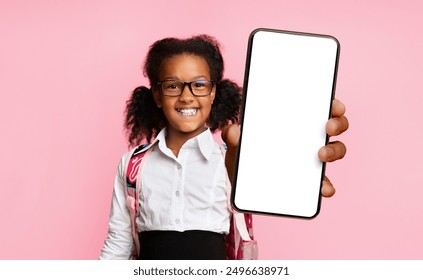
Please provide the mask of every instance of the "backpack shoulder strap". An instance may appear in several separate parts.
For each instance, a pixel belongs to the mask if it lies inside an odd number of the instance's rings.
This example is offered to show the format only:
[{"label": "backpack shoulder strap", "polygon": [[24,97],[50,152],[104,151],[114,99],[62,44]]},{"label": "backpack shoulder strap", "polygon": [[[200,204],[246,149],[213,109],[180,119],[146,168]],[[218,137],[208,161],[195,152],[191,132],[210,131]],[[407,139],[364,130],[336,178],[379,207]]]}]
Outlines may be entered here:
[{"label": "backpack shoulder strap", "polygon": [[125,175],[124,177],[126,181],[125,192],[125,203],[130,213],[131,221],[132,235],[135,247],[133,252],[132,257],[136,259],[140,249],[140,245],[138,237],[138,230],[136,222],[136,218],[139,214],[139,194],[141,187],[141,180],[138,178],[144,162],[146,162],[142,160],[150,153],[152,149],[150,149],[152,145],[148,144],[144,144],[134,149],[130,152],[130,156],[125,169]]}]

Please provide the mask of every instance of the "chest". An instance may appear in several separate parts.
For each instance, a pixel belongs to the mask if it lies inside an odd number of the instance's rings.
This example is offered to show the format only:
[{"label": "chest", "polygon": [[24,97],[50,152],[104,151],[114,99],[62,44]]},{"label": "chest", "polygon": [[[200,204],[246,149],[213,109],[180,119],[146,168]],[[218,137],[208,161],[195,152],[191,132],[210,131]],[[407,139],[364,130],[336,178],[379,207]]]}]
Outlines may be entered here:
[{"label": "chest", "polygon": [[181,150],[178,158],[169,156],[159,151],[155,150],[150,155],[146,161],[141,174],[141,200],[147,200],[147,202],[153,200],[170,203],[176,199],[189,200],[195,199],[198,203],[211,204],[214,200],[226,197],[227,187],[227,177],[224,159],[220,150],[216,150],[207,160],[200,153],[190,150]]}]

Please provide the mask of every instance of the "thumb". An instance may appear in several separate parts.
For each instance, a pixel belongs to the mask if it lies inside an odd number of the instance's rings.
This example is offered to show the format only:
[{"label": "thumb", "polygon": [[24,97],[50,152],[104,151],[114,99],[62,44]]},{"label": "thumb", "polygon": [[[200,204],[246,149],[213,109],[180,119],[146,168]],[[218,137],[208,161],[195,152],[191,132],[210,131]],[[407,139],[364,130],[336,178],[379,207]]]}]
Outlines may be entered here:
[{"label": "thumb", "polygon": [[221,135],[222,139],[226,144],[228,147],[229,148],[235,148],[237,147],[239,143],[240,133],[240,128],[238,125],[234,124],[229,124],[223,128]]},{"label": "thumb", "polygon": [[239,144],[240,133],[240,129],[238,125],[230,124],[232,125],[227,125],[222,131],[221,135],[224,142],[226,143],[227,147],[225,159],[225,164],[228,174],[229,180],[230,178],[231,183],[233,183],[235,164],[238,144]]}]

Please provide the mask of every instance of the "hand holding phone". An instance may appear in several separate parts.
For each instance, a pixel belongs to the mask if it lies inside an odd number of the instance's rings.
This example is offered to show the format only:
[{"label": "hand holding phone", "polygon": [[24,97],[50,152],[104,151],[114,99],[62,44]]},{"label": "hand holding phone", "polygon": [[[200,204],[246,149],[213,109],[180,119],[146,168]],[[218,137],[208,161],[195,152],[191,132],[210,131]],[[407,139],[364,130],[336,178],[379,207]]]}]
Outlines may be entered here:
[{"label": "hand holding phone", "polygon": [[331,104],[334,97],[337,68],[339,56],[339,43],[333,36],[264,29],[257,29],[251,35],[249,41],[241,116],[241,134],[233,183],[232,204],[239,211],[266,214],[310,218],[314,217],[319,213],[321,200],[320,191],[326,165],[318,159],[317,151],[329,141],[325,131],[325,125],[331,114]]}]

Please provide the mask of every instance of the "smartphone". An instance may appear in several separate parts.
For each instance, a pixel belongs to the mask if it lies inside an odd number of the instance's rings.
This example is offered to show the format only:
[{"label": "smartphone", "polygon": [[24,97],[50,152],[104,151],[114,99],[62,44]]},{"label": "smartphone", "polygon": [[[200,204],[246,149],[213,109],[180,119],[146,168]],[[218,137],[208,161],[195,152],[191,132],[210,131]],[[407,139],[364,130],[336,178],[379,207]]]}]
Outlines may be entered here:
[{"label": "smartphone", "polygon": [[240,121],[241,133],[234,173],[231,203],[237,211],[244,212],[305,218],[313,218],[319,214],[321,202],[321,188],[325,170],[325,164],[318,159],[318,149],[326,144],[329,138],[325,131],[325,125],[331,114],[331,104],[334,97],[340,49],[340,44],[336,38],[326,35],[259,28],[253,31],[249,37]]}]

